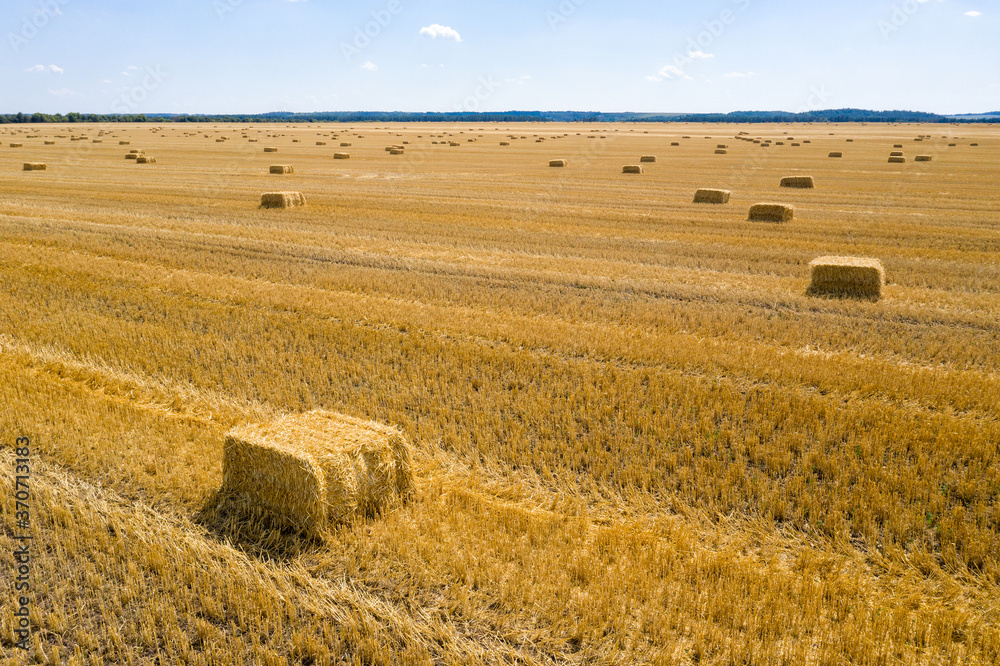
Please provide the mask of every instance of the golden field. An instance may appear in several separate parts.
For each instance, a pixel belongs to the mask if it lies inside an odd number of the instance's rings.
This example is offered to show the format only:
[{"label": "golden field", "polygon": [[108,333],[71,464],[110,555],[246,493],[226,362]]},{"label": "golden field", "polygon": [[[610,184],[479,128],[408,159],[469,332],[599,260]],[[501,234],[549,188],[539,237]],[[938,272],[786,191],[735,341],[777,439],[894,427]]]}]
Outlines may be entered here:
[{"label": "golden field", "polygon": [[[0,126],[0,469],[4,525],[0,551],[14,550],[15,436],[31,437],[33,651],[13,648],[12,569],[3,568],[0,647],[7,663],[136,664],[996,664],[1000,654],[1000,127],[987,125],[167,125]],[[400,427],[414,445],[415,500],[397,511],[333,528],[322,542],[301,540],[264,521],[239,522],[218,499],[224,435],[232,426],[320,408]],[[880,302],[808,297],[809,261],[828,254],[879,258],[888,283]],[[760,201],[791,204],[796,218],[785,224],[748,222],[747,209]],[[309,205],[285,210],[258,209],[262,192],[302,191]],[[728,205],[692,204],[699,187],[732,190]],[[779,188],[781,177],[813,175],[815,190]],[[738,132],[784,144],[767,147],[734,138]],[[130,149],[143,150],[156,164],[124,159]],[[651,154],[642,174],[621,173]],[[292,165],[295,173],[271,175],[269,165]],[[903,150],[906,163],[887,163],[892,150]],[[25,162],[46,163],[45,171],[21,171]]]}]

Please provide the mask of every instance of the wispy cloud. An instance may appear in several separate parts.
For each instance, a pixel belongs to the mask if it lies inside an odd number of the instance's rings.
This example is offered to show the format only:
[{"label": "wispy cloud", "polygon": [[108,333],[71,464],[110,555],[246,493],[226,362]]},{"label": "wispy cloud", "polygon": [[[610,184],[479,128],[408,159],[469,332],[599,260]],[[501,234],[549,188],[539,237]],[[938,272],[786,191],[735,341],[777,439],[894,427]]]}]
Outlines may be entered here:
[{"label": "wispy cloud", "polygon": [[450,39],[458,42],[462,41],[460,34],[454,29],[450,27],[437,24],[434,24],[420,29],[419,34],[428,36],[434,39],[440,38],[445,39]]},{"label": "wispy cloud", "polygon": [[688,52],[688,57],[694,60],[707,59],[715,58],[714,54],[706,53],[698,50]]},{"label": "wispy cloud", "polygon": [[370,71],[377,71],[378,69],[377,65],[370,61],[367,61],[359,67],[363,68],[362,69]]},{"label": "wispy cloud", "polygon": [[78,93],[67,88],[63,88],[58,90],[49,89],[48,92],[52,95],[58,97],[73,97],[78,96]]},{"label": "wispy cloud", "polygon": [[674,65],[666,65],[659,70],[656,75],[646,76],[646,80],[652,82],[660,82],[664,80],[693,80],[693,78],[687,74],[680,68]]},{"label": "wispy cloud", "polygon": [[983,14],[980,12],[975,10],[972,10],[965,12],[964,15],[969,17],[973,17],[973,18],[981,16]]},{"label": "wispy cloud", "polygon": [[55,65],[51,65],[47,66],[39,64],[40,65],[35,65],[24,70],[24,71],[29,72],[47,73],[48,72],[61,74],[65,73],[63,69]]}]

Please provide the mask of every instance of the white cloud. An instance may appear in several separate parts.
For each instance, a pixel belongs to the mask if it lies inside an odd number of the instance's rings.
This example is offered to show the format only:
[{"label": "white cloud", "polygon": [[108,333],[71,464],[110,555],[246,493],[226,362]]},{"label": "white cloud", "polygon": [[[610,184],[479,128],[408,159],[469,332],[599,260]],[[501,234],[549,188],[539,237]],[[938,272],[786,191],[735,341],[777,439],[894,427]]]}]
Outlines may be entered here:
[{"label": "white cloud", "polygon": [[457,42],[462,41],[460,35],[457,31],[450,27],[437,24],[434,24],[420,29],[419,34],[428,36],[434,39],[440,38],[447,39],[451,39]]},{"label": "white cloud", "polygon": [[28,68],[23,71],[30,72],[37,72],[41,73],[50,72],[54,73],[63,74],[65,70],[55,65],[51,65],[47,66],[39,64]]},{"label": "white cloud", "polygon": [[665,80],[693,80],[693,77],[689,76],[681,69],[674,65],[666,65],[659,70],[656,75],[646,76],[646,80],[653,82],[659,82]]},{"label": "white cloud", "polygon": [[974,17],[972,18],[978,17],[982,15],[981,12],[975,10],[971,10],[969,11],[964,13],[965,16]]},{"label": "white cloud", "polygon": [[723,75],[724,78],[742,78],[756,76],[756,73],[752,71],[742,72],[736,71],[725,73]]},{"label": "white cloud", "polygon": [[49,89],[48,92],[52,95],[58,97],[73,97],[79,94],[75,92],[66,88],[63,88],[58,90]]},{"label": "white cloud", "polygon": [[377,71],[378,69],[377,65],[370,61],[367,61],[359,67],[363,69],[370,71]]},{"label": "white cloud", "polygon": [[137,70],[139,69],[138,67],[133,65],[134,66],[128,66],[123,72],[122,70],[122,75],[126,76],[130,76],[132,72]]},{"label": "white cloud", "polygon": [[688,53],[688,57],[695,60],[703,59],[707,59],[714,58],[714,54],[706,53],[697,49],[696,51],[691,51]]}]

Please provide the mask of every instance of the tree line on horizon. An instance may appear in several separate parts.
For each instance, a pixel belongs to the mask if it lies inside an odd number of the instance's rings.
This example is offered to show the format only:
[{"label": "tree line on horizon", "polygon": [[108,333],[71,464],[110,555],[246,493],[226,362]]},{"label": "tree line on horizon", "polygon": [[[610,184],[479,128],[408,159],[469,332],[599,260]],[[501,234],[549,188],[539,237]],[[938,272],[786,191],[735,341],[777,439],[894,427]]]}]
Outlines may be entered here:
[{"label": "tree line on horizon", "polygon": [[0,124],[60,123],[200,123],[349,122],[581,122],[740,123],[839,123],[848,122],[897,123],[901,122],[942,123],[962,122],[985,123],[1000,121],[1000,111],[987,113],[950,116],[915,111],[876,111],[850,108],[844,109],[810,111],[799,113],[776,111],[743,111],[724,113],[668,114],[623,112],[613,113],[567,111],[559,112],[520,111],[498,112],[324,112],[304,113],[278,112],[259,114],[87,114],[75,112],[65,114],[21,113],[0,115]]}]

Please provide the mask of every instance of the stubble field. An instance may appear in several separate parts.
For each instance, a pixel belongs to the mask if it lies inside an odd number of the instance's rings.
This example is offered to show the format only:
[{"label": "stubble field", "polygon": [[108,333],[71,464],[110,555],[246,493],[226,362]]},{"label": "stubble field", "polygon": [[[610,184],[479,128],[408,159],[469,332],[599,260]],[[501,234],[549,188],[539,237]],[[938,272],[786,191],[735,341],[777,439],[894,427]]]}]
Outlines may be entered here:
[{"label": "stubble field", "polygon": [[[0,647],[8,662],[251,664],[662,664],[999,663],[1000,644],[1000,127],[985,125],[175,125],[0,126],[0,476],[4,524],[0,552],[15,549],[15,436],[31,438],[33,648],[27,655],[14,648],[13,568],[3,565]],[[222,436],[234,425],[319,407],[401,427],[414,444],[416,500],[379,518],[336,527],[321,544],[226,520],[212,501],[222,479]],[[824,254],[876,257],[885,265],[887,284],[881,302],[808,297],[809,261]],[[749,205],[771,201],[795,206],[795,219],[782,225],[746,221]],[[285,210],[258,209],[261,192],[302,191],[309,205]],[[732,190],[726,205],[692,204],[699,186]],[[782,176],[814,175],[815,190],[779,188]],[[656,155],[640,175],[621,173],[643,155]],[[124,159],[131,148],[156,158],[154,165]],[[46,162],[46,171],[21,171],[24,162]],[[293,174],[269,175],[279,163],[294,166]],[[892,150],[903,150],[906,163],[888,164]]]}]

